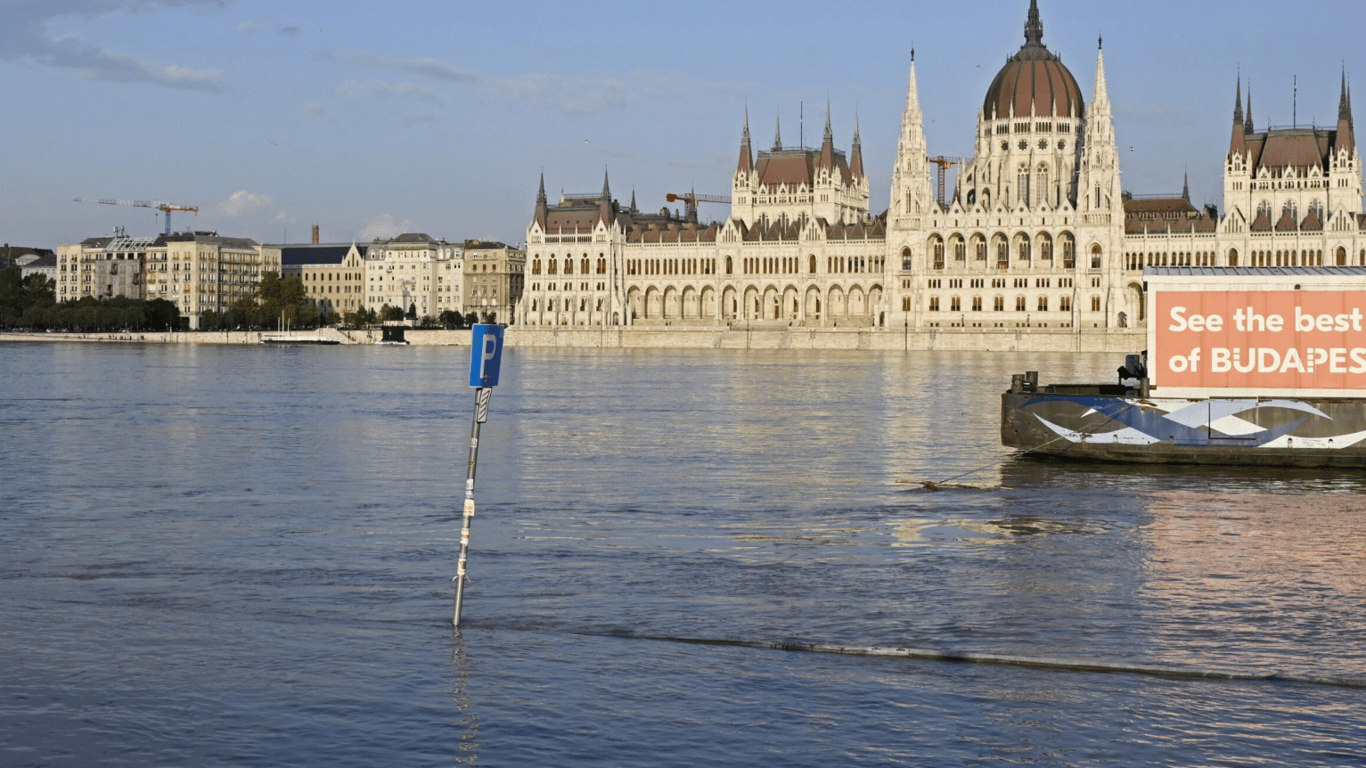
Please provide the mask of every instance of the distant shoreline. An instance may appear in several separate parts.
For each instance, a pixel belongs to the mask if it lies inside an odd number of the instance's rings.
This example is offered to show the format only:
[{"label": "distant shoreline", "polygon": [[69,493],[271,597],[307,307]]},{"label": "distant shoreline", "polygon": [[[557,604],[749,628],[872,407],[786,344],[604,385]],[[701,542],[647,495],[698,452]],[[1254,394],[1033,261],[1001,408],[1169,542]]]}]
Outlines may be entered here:
[{"label": "distant shoreline", "polygon": [[[1146,346],[1146,332],[1142,329],[1104,330],[1077,333],[1069,329],[936,329],[914,330],[883,328],[721,327],[654,326],[622,328],[510,326],[506,332],[507,347],[690,349],[783,349],[1035,352],[1084,352],[1131,353]],[[0,332],[0,342],[144,343],[149,344],[260,344],[263,336],[331,339],[343,345],[368,345],[380,342],[380,329],[348,330],[326,328],[302,331],[213,331],[74,333]],[[410,346],[470,346],[470,330],[407,330],[406,337]]]}]

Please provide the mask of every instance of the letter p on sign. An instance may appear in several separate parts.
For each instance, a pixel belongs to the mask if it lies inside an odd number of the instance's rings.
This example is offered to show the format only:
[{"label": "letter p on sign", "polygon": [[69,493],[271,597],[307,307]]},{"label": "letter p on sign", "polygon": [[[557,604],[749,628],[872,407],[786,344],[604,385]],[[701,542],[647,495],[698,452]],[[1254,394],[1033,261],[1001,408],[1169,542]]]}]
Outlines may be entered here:
[{"label": "letter p on sign", "polygon": [[469,387],[495,387],[498,381],[503,343],[504,326],[493,324],[475,324],[472,329],[472,343]]}]

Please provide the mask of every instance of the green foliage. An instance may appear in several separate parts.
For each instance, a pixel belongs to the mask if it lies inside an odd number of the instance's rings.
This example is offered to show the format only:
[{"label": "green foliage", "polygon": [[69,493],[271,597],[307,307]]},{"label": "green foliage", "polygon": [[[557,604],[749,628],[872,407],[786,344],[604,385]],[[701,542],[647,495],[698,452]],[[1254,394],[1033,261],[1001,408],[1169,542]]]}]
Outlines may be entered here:
[{"label": "green foliage", "polygon": [[447,330],[462,329],[466,327],[464,316],[460,313],[452,310],[444,310],[438,317],[439,325]]},{"label": "green foliage", "polygon": [[[23,278],[20,267],[13,266],[0,270],[0,329],[6,329],[24,327],[47,327],[33,325],[32,320],[40,316],[43,310],[50,309],[55,303],[55,283],[51,279],[39,274],[33,274]],[[27,315],[30,321],[23,320]]]}]

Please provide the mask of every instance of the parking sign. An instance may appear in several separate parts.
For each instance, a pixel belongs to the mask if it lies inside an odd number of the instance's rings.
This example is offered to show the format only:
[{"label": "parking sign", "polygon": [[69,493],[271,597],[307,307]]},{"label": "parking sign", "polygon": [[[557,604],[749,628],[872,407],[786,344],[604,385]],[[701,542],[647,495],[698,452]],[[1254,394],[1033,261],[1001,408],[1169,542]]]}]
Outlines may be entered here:
[{"label": "parking sign", "polygon": [[475,388],[496,386],[498,381],[503,343],[504,326],[495,324],[474,324],[472,328],[472,344],[469,386]]}]

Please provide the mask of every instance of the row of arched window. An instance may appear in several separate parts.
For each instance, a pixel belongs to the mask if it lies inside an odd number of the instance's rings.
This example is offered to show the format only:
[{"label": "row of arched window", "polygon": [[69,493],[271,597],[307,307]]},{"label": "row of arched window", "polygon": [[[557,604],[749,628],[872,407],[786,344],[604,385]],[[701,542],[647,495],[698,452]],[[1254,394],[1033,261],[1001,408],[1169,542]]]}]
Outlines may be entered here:
[{"label": "row of arched window", "polygon": [[[551,254],[547,260],[545,274],[555,275],[560,273],[561,267],[564,274],[575,274],[575,259],[571,256],[565,256],[562,260]],[[589,257],[585,256],[579,260],[579,274],[589,274],[592,267]],[[607,259],[601,255],[596,261],[596,274],[607,274]],[[542,262],[540,256],[532,260],[531,273],[535,275],[542,274]]]}]

